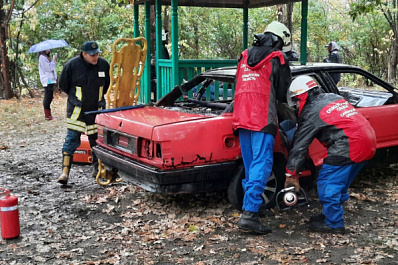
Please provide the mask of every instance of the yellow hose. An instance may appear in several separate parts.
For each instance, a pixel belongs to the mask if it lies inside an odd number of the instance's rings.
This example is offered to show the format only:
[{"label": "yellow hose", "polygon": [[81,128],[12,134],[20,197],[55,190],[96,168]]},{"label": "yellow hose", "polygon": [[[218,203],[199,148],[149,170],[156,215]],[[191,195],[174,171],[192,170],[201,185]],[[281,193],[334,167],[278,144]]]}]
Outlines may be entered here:
[{"label": "yellow hose", "polygon": [[[104,164],[103,165],[100,159],[98,159],[98,173],[96,177],[96,182],[100,185],[105,186],[115,182],[116,183],[123,181],[123,179],[117,174],[117,170],[109,171],[106,168]],[[105,180],[107,181],[102,181]]]}]

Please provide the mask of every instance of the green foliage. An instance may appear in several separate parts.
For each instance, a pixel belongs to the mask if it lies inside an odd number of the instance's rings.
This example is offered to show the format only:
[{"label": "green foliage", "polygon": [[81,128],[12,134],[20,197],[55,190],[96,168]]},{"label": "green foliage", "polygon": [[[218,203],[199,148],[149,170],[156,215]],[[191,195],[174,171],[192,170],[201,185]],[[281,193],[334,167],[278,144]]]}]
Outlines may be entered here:
[{"label": "green foliage", "polygon": [[[272,22],[273,21],[277,19],[277,11],[276,7],[272,6],[274,7],[267,7],[251,9],[249,11],[249,44],[251,44],[251,42],[250,38],[255,34],[264,32],[266,26]],[[242,28],[242,25],[239,26]]]},{"label": "green foliage", "polygon": [[350,4],[350,9],[349,14],[352,18],[354,20],[360,15],[364,14],[371,13],[381,4],[381,0],[360,0]]},{"label": "green foliage", "polygon": [[[191,59],[237,59],[242,51],[243,43],[243,37],[242,33],[243,23],[243,9],[221,8],[179,7],[179,46],[180,58]],[[267,24],[276,19],[276,7],[249,9],[249,42],[251,43],[254,34],[263,32]]]},{"label": "green foliage", "polygon": [[360,0],[351,4],[349,14],[354,21],[358,21],[360,25],[364,25],[369,30],[368,35],[362,36],[358,39],[367,46],[362,46],[361,52],[363,52],[363,56],[370,70],[379,76],[393,83],[396,78],[396,70],[398,63],[398,54],[397,50],[398,44],[397,36],[398,28],[398,11],[397,6],[398,4],[396,0],[387,0],[383,1],[379,0],[368,1]]},{"label": "green foliage", "polygon": [[[308,42],[307,47],[307,51],[310,56],[311,61],[322,61],[322,58],[327,55],[327,50],[323,47],[331,40],[335,40],[331,35],[331,23],[333,23],[327,15],[327,7],[318,1],[309,1],[309,9],[307,37]],[[294,24],[293,33],[293,43],[294,47],[298,47],[301,43],[301,3],[294,6],[293,19]]]},{"label": "green foliage", "polygon": [[[133,37],[133,6],[126,0],[72,0],[68,1],[42,0],[38,2],[34,0],[17,0],[9,30],[10,36],[8,43],[10,60],[21,68],[26,81],[31,88],[40,88],[37,65],[37,54],[28,54],[27,50],[34,44],[47,39],[65,39],[71,47],[54,50],[58,55],[57,73],[59,73],[67,60],[79,54],[81,45],[84,41],[95,40],[99,42],[103,57],[110,61],[112,54],[112,45],[116,39],[123,37],[129,38]],[[379,10],[390,2],[377,0],[357,0],[348,5],[346,1],[336,0],[321,0],[317,1],[309,1],[307,49],[310,61],[318,62],[328,55],[325,45],[332,40],[337,42],[341,48],[344,63],[361,66],[381,77],[385,77],[389,60],[388,53],[391,49],[392,32],[384,13]],[[242,37],[243,9],[218,8],[179,7],[179,55],[181,59],[236,59],[242,51]],[[271,7],[249,9],[249,47],[253,39],[253,35],[264,31],[265,26],[277,18],[277,7]],[[301,2],[296,2],[294,6],[292,27],[293,48],[300,53],[301,37]],[[140,6],[139,28],[142,36],[144,31],[144,6]]]},{"label": "green foliage", "polygon": [[[24,75],[32,88],[41,88],[38,79],[37,58],[38,54],[26,54],[29,47],[37,43],[47,39],[65,39],[71,47],[59,49],[52,51],[58,53],[57,73],[60,73],[63,65],[67,60],[79,54],[82,43],[88,40],[96,40],[99,44],[102,51],[102,56],[109,60],[111,59],[112,44],[117,39],[121,37],[125,37],[129,38],[133,37],[133,13],[132,6],[125,1],[114,1],[108,0],[104,1],[86,0],[61,1],[51,0],[38,2],[35,6],[24,13],[24,17],[20,16],[15,16],[12,21],[10,34],[11,40],[15,40],[19,34],[20,43],[18,47],[11,45],[9,51],[10,59],[14,61],[17,48],[22,55],[17,59],[23,64]],[[22,19],[22,27],[18,27]],[[19,12],[23,12],[22,8]]]},{"label": "green foliage", "polygon": [[[320,62],[329,55],[325,45],[332,41],[336,41],[340,47],[340,51],[343,57],[343,63],[356,65],[365,68],[380,77],[386,79],[388,63],[388,53],[391,47],[391,43],[389,26],[383,15],[378,9],[374,8],[381,1],[362,1],[366,4],[359,10],[359,0],[355,6],[356,10],[350,9],[343,1],[323,0],[318,1],[309,1],[307,44],[307,51],[309,55],[309,61]],[[296,3],[294,7],[293,18],[293,47],[296,51],[300,51],[301,39],[301,3]],[[356,12],[357,15],[353,21],[352,12]],[[366,16],[360,16],[365,10],[367,11]]]}]

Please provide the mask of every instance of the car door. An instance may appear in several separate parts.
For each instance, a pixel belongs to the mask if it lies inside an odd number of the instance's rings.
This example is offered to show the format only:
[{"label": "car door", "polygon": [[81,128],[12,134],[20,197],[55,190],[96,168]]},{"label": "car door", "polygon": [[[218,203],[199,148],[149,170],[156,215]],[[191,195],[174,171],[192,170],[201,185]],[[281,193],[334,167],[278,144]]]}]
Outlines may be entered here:
[{"label": "car door", "polygon": [[397,90],[386,82],[361,69],[350,70],[346,72],[341,71],[341,79],[337,84],[337,88],[340,94],[354,106],[370,123],[375,130],[377,141],[377,148],[379,149],[398,145],[398,117]]}]

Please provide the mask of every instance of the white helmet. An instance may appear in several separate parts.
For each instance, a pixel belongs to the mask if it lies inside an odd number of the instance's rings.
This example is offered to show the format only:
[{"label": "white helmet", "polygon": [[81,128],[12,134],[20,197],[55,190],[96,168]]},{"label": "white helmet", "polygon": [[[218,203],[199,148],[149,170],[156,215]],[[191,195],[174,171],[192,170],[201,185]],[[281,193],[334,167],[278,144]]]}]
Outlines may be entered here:
[{"label": "white helmet", "polygon": [[295,97],[308,91],[314,88],[319,87],[315,80],[311,77],[306,75],[301,75],[294,79],[291,84],[287,93],[287,101],[290,107],[295,105],[291,98]]},{"label": "white helmet", "polygon": [[291,50],[291,35],[289,29],[283,24],[277,21],[273,21],[267,26],[264,32],[264,33],[268,32],[272,33],[277,36],[278,36],[282,39],[283,43],[283,48],[281,49],[285,52]]}]

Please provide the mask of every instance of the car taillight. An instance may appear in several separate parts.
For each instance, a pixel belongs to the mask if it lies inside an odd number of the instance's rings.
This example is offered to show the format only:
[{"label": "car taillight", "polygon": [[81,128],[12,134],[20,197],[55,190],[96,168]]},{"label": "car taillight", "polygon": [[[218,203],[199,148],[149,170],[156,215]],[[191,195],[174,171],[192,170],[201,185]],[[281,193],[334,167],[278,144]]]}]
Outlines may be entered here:
[{"label": "car taillight", "polygon": [[150,159],[152,159],[153,155],[153,146],[154,146],[152,141],[148,139],[143,138],[139,138],[140,148],[139,156],[144,157]]},{"label": "car taillight", "polygon": [[156,146],[155,151],[155,157],[161,159],[162,157],[162,148],[160,143],[158,143],[154,146]]}]

